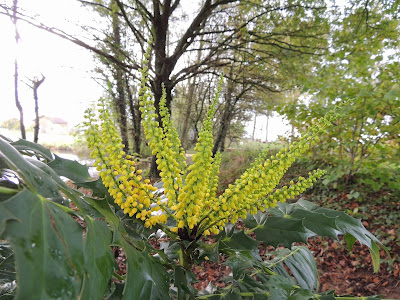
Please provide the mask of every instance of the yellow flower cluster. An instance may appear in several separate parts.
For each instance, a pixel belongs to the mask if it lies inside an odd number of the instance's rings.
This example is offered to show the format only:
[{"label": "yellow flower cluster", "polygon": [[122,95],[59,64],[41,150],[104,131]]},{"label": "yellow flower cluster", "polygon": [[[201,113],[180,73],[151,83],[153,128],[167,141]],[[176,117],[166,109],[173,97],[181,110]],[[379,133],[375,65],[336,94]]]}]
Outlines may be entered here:
[{"label": "yellow flower cluster", "polygon": [[[208,111],[207,117],[199,134],[198,142],[195,148],[196,153],[193,156],[193,164],[188,168],[189,172],[186,178],[186,184],[179,195],[176,207],[176,215],[178,219],[183,216],[186,221],[180,220],[177,227],[182,228],[187,225],[191,231],[199,222],[202,210],[207,199],[210,195],[210,178],[212,175],[212,171],[218,171],[219,167],[218,158],[216,161],[212,156],[212,149],[213,143],[212,128],[215,106],[220,94],[221,86],[222,81],[221,81],[217,90],[213,103]],[[218,165],[218,170],[212,167]],[[213,174],[215,179],[215,177],[219,172]],[[211,184],[216,184],[214,179]]]},{"label": "yellow flower cluster", "polygon": [[328,114],[314,125],[310,129],[300,140],[281,150],[274,156],[267,160],[268,150],[264,151],[246,172],[220,196],[216,196],[221,155],[212,156],[213,139],[212,134],[212,127],[216,104],[219,98],[223,79],[221,78],[214,100],[209,109],[198,139],[192,165],[186,168],[185,155],[175,129],[172,125],[166,103],[165,88],[159,107],[159,117],[155,109],[152,95],[148,87],[148,51],[143,62],[140,102],[144,131],[157,164],[167,200],[162,200],[154,195],[156,188],[141,176],[142,171],[135,169],[134,162],[122,151],[123,146],[104,101],[100,102],[99,116],[100,126],[96,121],[95,112],[87,111],[87,139],[102,180],[117,204],[130,216],[143,220],[147,227],[166,222],[169,216],[175,221],[177,225],[166,229],[185,239],[196,239],[203,235],[216,234],[229,222],[235,223],[239,218],[245,218],[248,213],[254,214],[294,197],[311,187],[316,180],[325,174],[319,170],[310,173],[308,178],[300,177],[296,183],[292,182],[287,186],[277,189],[280,180],[293,162],[318,141],[318,136],[337,116],[335,111]]},{"label": "yellow flower cluster", "polygon": [[179,169],[175,170],[181,174],[183,169],[184,171],[187,167],[185,153],[180,141],[179,136],[172,123],[170,119],[170,114],[166,106],[166,93],[165,89],[164,84],[162,85],[163,91],[162,97],[159,104],[160,110],[160,116],[162,117],[162,121],[165,137],[171,146],[174,154],[177,154],[176,159],[178,164],[178,168]]},{"label": "yellow flower cluster", "polygon": [[166,223],[167,219],[167,214],[151,213],[162,209],[159,205],[150,206],[154,201],[157,205],[157,201],[154,196],[154,191],[157,189],[151,185],[148,179],[143,180],[142,175],[142,170],[134,168],[135,163],[132,157],[128,155],[122,150],[124,146],[121,141],[116,127],[113,122],[105,101],[102,99],[99,103],[98,115],[92,110],[88,109],[85,113],[86,136],[88,147],[92,150],[91,155],[95,159],[95,165],[104,184],[111,196],[115,199],[114,201],[123,209],[124,213],[142,220],[148,228],[158,223]]},{"label": "yellow flower cluster", "polygon": [[318,170],[310,173],[307,179],[300,177],[297,183],[291,182],[289,187],[285,187],[275,190],[280,180],[293,162],[319,140],[318,135],[323,132],[325,127],[330,125],[330,122],[338,117],[337,111],[332,111],[310,128],[309,132],[304,135],[298,142],[292,143],[289,147],[281,149],[277,154],[269,159],[266,159],[268,152],[267,148],[254,163],[234,184],[229,186],[228,188],[210,208],[203,213],[209,221],[203,225],[206,229],[205,234],[212,232],[218,232],[228,222],[236,222],[238,218],[245,218],[247,213],[254,214],[259,210],[263,211],[267,208],[276,206],[277,202],[283,202],[296,196],[312,186],[315,181],[326,173],[324,171]]},{"label": "yellow flower cluster", "polygon": [[[317,134],[303,137],[298,143],[293,144],[288,148],[284,148],[277,153],[276,156],[266,160],[262,159],[257,159],[253,166],[247,170],[244,174],[219,197],[217,201],[211,202],[208,210],[203,210],[201,218],[206,217],[207,221],[202,226],[207,236],[210,232],[216,233],[224,227],[227,222],[235,222],[240,218],[245,218],[248,212],[251,214],[256,214],[258,210],[264,211],[266,208],[276,206],[277,202],[283,202],[290,198],[294,197],[312,186],[313,182],[318,178],[324,175],[325,172],[319,170],[314,172],[306,179],[300,178],[296,184],[292,182],[290,186],[275,190],[280,180],[288,169],[296,159],[308,149],[309,143]],[[261,157],[266,153],[262,153]]]},{"label": "yellow flower cluster", "polygon": [[317,179],[324,175],[326,172],[322,170],[316,170],[309,173],[309,177],[305,178],[300,176],[298,182],[294,183],[293,181],[290,182],[290,186],[284,186],[281,188],[276,190],[266,198],[263,202],[264,206],[261,206],[261,204],[258,204],[258,210],[264,211],[265,207],[269,206],[274,207],[279,202],[284,202],[288,199],[292,199],[302,193],[313,185],[313,183],[317,181]]},{"label": "yellow flower cluster", "polygon": [[146,54],[143,64],[142,75],[142,80],[140,92],[140,109],[142,116],[144,131],[153,155],[158,159],[156,161],[160,174],[163,183],[164,191],[168,199],[168,206],[171,207],[176,203],[179,191],[183,185],[183,172],[186,167],[186,162],[183,150],[181,146],[180,141],[176,132],[173,128],[169,118],[169,114],[165,104],[166,100],[165,90],[163,87],[163,94],[160,103],[160,114],[162,118],[163,127],[162,128],[157,120],[158,117],[154,106],[152,96],[146,84],[147,83],[148,71],[147,67],[148,61],[148,54]]}]

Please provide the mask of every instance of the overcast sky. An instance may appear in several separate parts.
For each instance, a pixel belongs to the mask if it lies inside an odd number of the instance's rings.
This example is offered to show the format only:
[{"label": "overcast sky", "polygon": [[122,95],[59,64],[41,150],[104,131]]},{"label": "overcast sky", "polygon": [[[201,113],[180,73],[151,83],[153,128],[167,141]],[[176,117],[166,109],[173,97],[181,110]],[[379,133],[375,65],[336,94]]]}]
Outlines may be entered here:
[{"label": "overcast sky", "polygon": [[[19,119],[19,114],[15,105],[14,90],[14,58],[18,56],[19,74],[19,97],[24,109],[26,124],[34,120],[34,108],[33,91],[25,83],[30,84],[30,80],[43,74],[46,78],[44,82],[38,89],[39,107],[39,114],[64,118],[74,124],[78,123],[81,119],[85,108],[90,101],[94,101],[100,97],[102,92],[101,88],[92,78],[94,66],[92,54],[88,51],[43,31],[34,28],[22,22],[17,23],[21,39],[16,47],[14,28],[10,19],[0,15],[0,40],[2,45],[0,59],[0,96],[1,102],[7,109],[0,109],[0,121],[14,117]],[[86,11],[81,9],[76,1],[66,0],[19,0],[19,5],[29,13],[39,13],[45,23],[57,26],[61,26],[67,30],[76,31],[77,27],[73,25],[74,19],[82,19],[86,16],[80,15]],[[71,22],[63,21],[67,16]]]},{"label": "overcast sky", "polygon": [[[19,118],[19,114],[15,105],[14,90],[14,58],[18,57],[19,71],[19,97],[24,110],[26,124],[32,123],[34,116],[34,108],[33,91],[24,82],[30,84],[30,80],[43,75],[47,78],[38,90],[39,104],[39,114],[49,116],[63,118],[73,125],[77,124],[81,121],[85,108],[102,96],[102,87],[93,79],[95,66],[91,52],[46,32],[34,28],[22,22],[17,23],[21,39],[17,47],[15,43],[15,34],[12,20],[0,14],[0,40],[2,45],[0,59],[0,97],[3,109],[0,110],[0,122],[12,118]],[[39,19],[44,23],[77,35],[82,35],[78,25],[93,24],[94,15],[88,10],[81,7],[77,0],[19,0],[19,6],[30,15],[39,15]],[[270,131],[268,135],[270,140],[276,139],[278,134],[283,134],[287,129],[279,118],[272,118],[269,124]],[[258,118],[257,123],[256,137],[265,141],[265,118]],[[251,135],[253,125],[248,123],[248,128]],[[13,2],[8,0],[8,4]]]}]

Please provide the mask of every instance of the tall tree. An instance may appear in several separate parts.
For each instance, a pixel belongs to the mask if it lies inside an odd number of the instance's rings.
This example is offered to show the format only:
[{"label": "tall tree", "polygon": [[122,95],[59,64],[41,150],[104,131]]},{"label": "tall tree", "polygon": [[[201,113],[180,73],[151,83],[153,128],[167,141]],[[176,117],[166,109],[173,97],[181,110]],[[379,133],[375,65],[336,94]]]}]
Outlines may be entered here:
[{"label": "tall tree", "polygon": [[[78,39],[61,31],[44,25],[19,14],[21,19],[35,26],[46,30],[98,54],[108,61],[119,66],[133,78],[137,78],[137,71],[140,67],[140,55],[136,55],[138,50],[143,53],[147,47],[147,42],[151,39],[152,55],[149,66],[151,73],[150,83],[154,96],[157,113],[162,92],[162,84],[166,85],[167,107],[171,106],[173,89],[177,84],[201,73],[218,72],[216,68],[230,66],[235,59],[231,51],[246,53],[248,62],[268,61],[272,65],[278,65],[280,57],[288,54],[305,55],[314,54],[322,50],[320,40],[325,40],[326,27],[324,17],[326,6],[323,0],[315,1],[307,0],[283,1],[273,0],[266,2],[230,0],[205,0],[198,3],[198,8],[191,17],[179,22],[186,14],[183,1],[175,0],[131,1],[113,0],[120,11],[110,7],[110,1],[101,0],[93,1],[80,0],[84,4],[102,8],[110,16],[114,13],[118,14],[120,22],[131,36],[132,46],[128,52],[119,50],[119,54],[103,50],[103,48]],[[191,53],[200,51],[201,55],[199,60],[188,59]],[[181,63],[184,57],[189,63],[185,65]],[[152,175],[156,170],[156,165],[152,164]],[[103,38],[95,37],[96,43]],[[1,5],[6,11],[8,7]],[[275,75],[271,71],[270,78]]]},{"label": "tall tree", "polygon": [[[183,145],[187,148],[196,143],[202,121],[206,115],[206,111],[214,96],[215,91],[217,87],[216,85],[218,81],[218,76],[211,74],[201,74],[189,80],[187,86],[183,83],[178,84],[175,93],[174,100],[172,104],[173,118],[176,126],[182,138],[181,141],[186,141]],[[183,135],[186,129],[186,137]]]},{"label": "tall tree", "polygon": [[189,124],[192,110],[195,98],[196,82],[196,78],[194,77],[188,80],[188,90],[186,99],[185,104],[185,109],[182,128],[181,131],[180,137],[182,145],[185,149],[187,149],[189,145],[188,144],[188,138]]},{"label": "tall tree", "polygon": [[31,87],[33,91],[33,94],[35,106],[35,116],[34,135],[34,142],[37,143],[39,138],[39,133],[40,125],[39,120],[40,122],[39,113],[39,107],[38,94],[38,90],[40,86],[44,81],[45,79],[45,75],[44,77],[42,73],[42,78],[40,79],[36,78],[33,80],[32,81],[32,85]]},{"label": "tall tree", "polygon": [[238,74],[241,76],[240,72],[234,75],[234,69],[233,64],[229,70],[229,74],[225,90],[224,97],[224,102],[222,111],[220,119],[218,132],[215,139],[214,146],[212,151],[214,156],[218,151],[224,152],[225,148],[225,142],[230,124],[235,115],[235,108],[237,104],[247,92],[251,89],[251,85],[243,83],[236,86],[234,81],[232,79]]},{"label": "tall tree", "polygon": [[140,155],[141,153],[141,114],[139,108],[140,108],[139,101],[139,96],[138,96],[135,88],[130,83],[128,74],[126,74],[125,79],[126,84],[125,85],[126,90],[128,98],[129,111],[130,113],[132,126],[133,146],[132,150],[133,150],[135,154]]},{"label": "tall tree", "polygon": [[[18,69],[18,59],[16,55],[14,63],[14,87],[15,103],[20,115],[20,130],[22,139],[26,139],[26,132],[24,122],[24,115],[22,106],[19,99],[18,82],[19,82]],[[15,34],[15,39],[16,45],[18,48],[20,37],[17,25],[17,20],[18,20],[17,16],[18,8],[18,0],[13,0],[12,17],[12,18],[14,24]]]},{"label": "tall tree", "polygon": [[[114,65],[113,72],[113,76],[115,80],[116,84],[116,94],[114,100],[115,107],[117,112],[118,119],[120,127],[122,142],[124,145],[124,150],[128,152],[129,146],[128,135],[128,131],[127,116],[126,111],[127,105],[125,88],[129,88],[125,86],[124,72],[118,65],[112,64]],[[112,25],[112,42],[111,47],[114,57],[120,59],[122,46],[121,39],[121,27],[119,17],[114,8],[111,13]],[[111,6],[116,5],[116,1],[111,1]]]}]

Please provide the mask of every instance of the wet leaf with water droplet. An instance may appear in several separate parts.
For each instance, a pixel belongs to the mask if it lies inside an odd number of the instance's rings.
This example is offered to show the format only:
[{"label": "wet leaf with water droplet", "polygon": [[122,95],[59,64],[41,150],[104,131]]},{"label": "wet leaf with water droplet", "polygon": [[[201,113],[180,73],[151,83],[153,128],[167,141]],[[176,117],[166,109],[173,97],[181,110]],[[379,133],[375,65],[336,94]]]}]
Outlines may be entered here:
[{"label": "wet leaf with water droplet", "polygon": [[[82,229],[77,222],[68,215],[57,205],[25,189],[8,200],[0,203],[0,211],[8,211],[17,217],[19,221],[8,219],[4,220],[4,215],[0,215],[0,224],[4,223],[5,227],[0,237],[7,240],[13,248],[18,271],[18,288],[15,299],[32,299],[33,294],[39,299],[74,299],[78,297],[83,279],[85,275],[84,268]],[[58,215],[53,214],[55,210],[59,211]]]}]

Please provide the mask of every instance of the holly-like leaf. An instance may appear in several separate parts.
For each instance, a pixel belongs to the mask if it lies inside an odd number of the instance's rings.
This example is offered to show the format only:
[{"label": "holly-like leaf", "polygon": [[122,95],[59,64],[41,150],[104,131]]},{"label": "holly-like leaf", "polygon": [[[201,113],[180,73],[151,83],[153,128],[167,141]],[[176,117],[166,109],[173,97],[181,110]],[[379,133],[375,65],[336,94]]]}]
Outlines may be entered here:
[{"label": "holly-like leaf", "polygon": [[246,226],[252,228],[256,235],[256,239],[265,243],[275,246],[282,245],[288,248],[295,242],[307,242],[307,238],[315,235],[326,236],[336,238],[340,234],[344,234],[350,250],[356,239],[362,244],[368,246],[372,256],[374,265],[374,272],[378,271],[380,263],[379,248],[378,244],[388,253],[387,248],[382,245],[377,238],[372,235],[362,224],[360,220],[354,218],[342,212],[335,211],[330,209],[320,208],[313,204],[305,200],[300,200],[296,203],[292,204],[279,203],[277,207],[267,211],[265,214],[260,213],[255,216],[249,216],[245,221]]},{"label": "holly-like leaf", "polygon": [[39,144],[31,142],[26,140],[20,139],[20,140],[10,143],[19,151],[27,151],[32,152],[40,155],[48,162],[53,160],[53,156],[50,150],[46,148]]},{"label": "holly-like leaf", "polygon": [[225,294],[223,298],[220,299],[231,300],[241,300],[243,299],[241,295],[236,291],[234,290],[230,290],[226,295]]},{"label": "holly-like leaf", "polygon": [[228,265],[231,268],[233,275],[234,278],[237,279],[241,278],[247,269],[251,269],[256,265],[258,264],[251,255],[246,252],[235,252],[230,255],[228,259],[224,264]]},{"label": "holly-like leaf", "polygon": [[374,268],[374,272],[377,272],[379,270],[380,262],[379,245],[384,249],[389,256],[390,256],[386,247],[371,233],[363,226],[361,220],[353,218],[345,213],[323,208],[319,208],[314,211],[317,213],[323,214],[329,217],[335,217],[337,226],[342,233],[345,234],[346,240],[348,242],[349,250],[351,250],[351,247],[354,243],[354,239],[358,240],[362,245],[366,245],[369,249],[373,262]]},{"label": "holly-like leaf", "polygon": [[81,164],[76,161],[71,160],[60,157],[55,154],[55,159],[47,165],[52,168],[59,176],[63,176],[70,179],[74,182],[79,182],[92,181],[88,171],[88,167]]},{"label": "holly-like leaf", "polygon": [[253,239],[247,235],[242,231],[236,230],[235,226],[231,224],[227,224],[225,227],[225,230],[219,239],[219,249],[223,251],[245,251],[249,252],[253,256],[258,259],[262,259],[259,257],[258,248],[259,242]]},{"label": "holly-like leaf", "polygon": [[299,288],[298,286],[292,284],[292,283],[289,279],[279,275],[271,276],[267,284],[269,291],[269,299],[274,299],[307,300],[312,299],[315,297],[312,291]]},{"label": "holly-like leaf", "polygon": [[89,217],[85,217],[86,229],[86,236],[84,246],[84,253],[85,267],[87,271],[87,277],[85,277],[81,299],[102,299],[107,289],[108,283],[111,277],[113,270],[117,268],[116,262],[110,247],[112,240],[112,234],[106,222],[99,220],[95,220]]},{"label": "holly-like leaf", "polygon": [[119,228],[118,229],[123,231],[123,229],[120,220],[111,209],[109,203],[104,199],[97,199],[90,197],[84,197],[84,201],[101,213],[101,215],[105,218],[107,222],[115,228]]},{"label": "holly-like leaf", "polygon": [[[82,228],[56,204],[25,189],[8,200],[0,202],[0,211],[9,211],[18,218],[18,221],[7,218],[4,230],[1,234],[0,238],[7,240],[13,247],[18,272],[17,276],[18,288],[15,299],[32,299],[32,294],[38,299],[76,299],[79,295],[84,274],[84,264],[82,242]],[[1,218],[0,223],[5,222]]]},{"label": "holly-like leaf", "polygon": [[118,231],[115,231],[113,245],[121,247],[125,251],[127,262],[127,269],[125,286],[123,296],[123,300],[138,299],[144,300],[149,299],[153,300],[162,299],[171,299],[168,294],[169,292],[169,277],[166,271],[159,262],[157,262],[148,252],[140,252],[126,241]]},{"label": "holly-like leaf", "polygon": [[4,227],[0,234],[0,238],[7,240],[12,246],[15,253],[16,263],[19,271],[17,275],[18,289],[16,299],[32,299],[30,295],[35,295],[39,299],[52,299],[56,298],[63,299],[98,299],[103,298],[115,266],[115,260],[110,248],[112,237],[110,229],[104,221],[94,220],[88,216],[85,218],[86,224],[86,237],[83,243],[83,228],[65,212],[65,208],[25,189],[9,199],[0,203],[0,213],[0,222]]},{"label": "holly-like leaf", "polygon": [[192,286],[192,283],[196,280],[194,274],[178,265],[174,265],[174,286],[176,287],[177,291],[176,299],[180,300],[181,299],[185,299],[185,296],[191,295],[193,297],[197,294],[197,290]]},{"label": "holly-like leaf", "polygon": [[[32,192],[40,194],[47,198],[62,199],[57,186],[52,179],[48,177],[50,176],[36,166],[29,162],[10,144],[4,140],[0,138],[0,153],[10,169],[14,170],[23,180],[23,181],[29,188]],[[38,164],[42,162],[37,161]]]},{"label": "holly-like leaf", "polygon": [[288,248],[278,250],[272,254],[276,255],[274,259],[270,265],[267,265],[274,271],[290,279],[292,278],[286,270],[284,264],[290,270],[293,276],[296,280],[298,285],[302,288],[312,290],[318,290],[318,276],[316,263],[313,255],[307,248],[303,247],[293,247],[292,250],[286,249]]},{"label": "holly-like leaf", "polygon": [[92,195],[95,197],[103,198],[106,197],[111,197],[108,192],[107,188],[104,185],[101,178],[97,178],[99,179],[93,181],[79,182],[75,182],[75,183],[78,188],[82,187],[86,188],[91,189],[93,193]]},{"label": "holly-like leaf", "polygon": [[[258,224],[255,228],[254,232],[256,235],[256,239],[263,242],[267,245],[271,245],[275,247],[282,245],[288,248],[290,248],[293,242],[307,242],[307,238],[313,235],[304,225],[302,220],[298,220],[284,217],[280,216],[271,216],[262,221],[264,223]],[[248,217],[249,221],[245,221],[246,226],[250,225],[254,219],[252,217]]]},{"label": "holly-like leaf", "polygon": [[[97,216],[97,212],[86,203],[88,202],[94,207],[105,208],[90,200],[86,201],[82,200],[82,194],[74,190],[63,181],[59,176],[68,175],[69,172],[73,172],[75,168],[79,171],[76,177],[81,180],[89,178],[86,167],[76,162],[58,158],[52,166],[53,168],[46,164],[34,158],[22,156],[11,144],[0,138],[0,151],[2,157],[9,167],[19,175],[32,192],[37,193],[47,198],[62,204],[64,204],[64,199],[58,190],[62,190],[67,197],[74,202],[75,205],[91,216]],[[115,216],[108,218],[115,220],[116,216],[112,213]],[[58,175],[56,171],[63,173]]]},{"label": "holly-like leaf", "polygon": [[218,262],[219,258],[219,243],[218,241],[214,243],[210,244],[199,241],[198,242],[198,247],[199,255],[198,255],[200,259],[205,260],[209,260],[214,262]]},{"label": "holly-like leaf", "polygon": [[124,283],[120,283],[112,282],[110,286],[110,290],[108,295],[106,295],[106,299],[111,300],[118,300],[122,299],[125,285]]},{"label": "holly-like leaf", "polygon": [[319,213],[315,213],[316,205],[310,202],[301,199],[294,204],[280,203],[277,207],[270,210],[271,215],[285,217],[298,220],[303,220],[303,225],[309,230],[320,236],[327,236],[336,239],[339,232],[337,226],[335,217],[330,217],[326,215]]},{"label": "holly-like leaf", "polygon": [[160,245],[160,250],[161,248],[164,252],[167,258],[171,260],[178,259],[179,259],[179,253],[181,250],[181,248],[179,242],[180,241],[176,241],[172,240],[173,241],[166,242],[162,242]]}]

